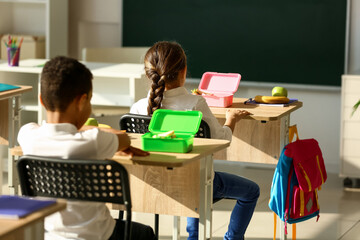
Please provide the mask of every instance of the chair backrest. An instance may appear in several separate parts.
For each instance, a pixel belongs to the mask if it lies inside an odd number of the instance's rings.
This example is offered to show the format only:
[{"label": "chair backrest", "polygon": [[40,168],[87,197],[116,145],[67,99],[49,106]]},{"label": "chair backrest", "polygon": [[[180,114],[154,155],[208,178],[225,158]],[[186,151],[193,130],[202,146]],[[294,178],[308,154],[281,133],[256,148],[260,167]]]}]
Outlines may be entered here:
[{"label": "chair backrest", "polygon": [[[119,125],[121,130],[126,130],[126,132],[133,133],[145,133],[149,131],[148,129],[151,118],[151,116],[146,115],[132,114],[128,113],[128,114],[123,115],[120,119]],[[211,138],[210,129],[207,123],[203,120],[201,120],[200,126],[198,131],[195,135],[195,137],[202,138]]]},{"label": "chair backrest", "polygon": [[86,160],[64,159],[44,157],[26,155],[21,157],[17,163],[18,174],[23,195],[30,196],[40,196],[58,198],[114,203],[124,205],[127,213],[126,224],[125,239],[129,239],[131,224],[131,201],[129,181],[128,175],[126,170],[120,163],[110,160]]},{"label": "chair backrest", "polygon": [[116,47],[112,48],[82,48],[82,61],[98,62],[121,63],[144,63],[144,57],[149,47]]}]

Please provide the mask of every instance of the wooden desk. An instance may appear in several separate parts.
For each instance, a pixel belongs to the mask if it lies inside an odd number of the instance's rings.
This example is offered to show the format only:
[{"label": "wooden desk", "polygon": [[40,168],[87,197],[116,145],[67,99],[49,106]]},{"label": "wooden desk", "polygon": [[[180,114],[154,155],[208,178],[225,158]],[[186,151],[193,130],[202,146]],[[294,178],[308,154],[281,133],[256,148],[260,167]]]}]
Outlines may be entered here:
[{"label": "wooden desk", "polygon": [[[123,164],[129,173],[132,203],[132,211],[139,212],[163,214],[177,216],[198,217],[200,222],[199,229],[199,239],[206,239],[206,236],[211,238],[211,227],[212,217],[213,161],[212,154],[229,146],[230,142],[226,140],[219,140],[195,138],[193,149],[190,153],[173,153],[151,152],[150,156],[142,157],[134,156],[133,158],[115,155],[112,160],[117,161]],[[141,134],[129,134],[132,146],[141,147]],[[23,155],[20,147],[12,149],[12,154],[18,156]],[[113,205],[113,209],[119,209],[117,206]],[[175,234],[173,238],[176,239],[179,237]]]},{"label": "wooden desk", "polygon": [[[93,95],[91,103],[95,106],[113,106],[123,108],[127,111],[131,105],[141,98],[146,97],[149,87],[149,83],[145,75],[143,64],[138,64],[124,63],[120,64],[92,62],[82,62],[92,73],[94,78],[93,83]],[[6,74],[6,79],[1,79],[1,81],[11,84],[12,81],[21,81],[21,84],[29,85],[33,85],[34,89],[37,89],[37,93],[25,102],[23,102],[23,109],[29,111],[34,111],[38,113],[38,123],[41,123],[45,118],[45,112],[39,101],[38,97],[40,93],[40,75],[42,71],[41,65],[45,63],[48,59],[29,59],[25,60],[21,60],[18,67],[9,67],[6,61],[0,61],[0,72]],[[17,79],[19,74],[22,74],[24,80]]]},{"label": "wooden desk", "polygon": [[[17,134],[20,126],[20,115],[21,95],[25,92],[31,91],[32,87],[28,86],[20,86],[20,88],[12,90],[0,92],[0,110],[1,108],[0,115],[0,144],[8,145],[9,149],[15,146]],[[2,181],[3,165],[2,161],[0,161],[0,195],[2,192]],[[8,155],[9,161],[9,171],[12,166],[10,163],[11,154]]]},{"label": "wooden desk", "polygon": [[50,206],[44,208],[31,214],[26,217],[15,220],[11,219],[0,219],[0,240],[20,240],[25,239],[26,234],[26,239],[30,239],[39,240],[44,239],[44,218],[58,211],[60,211],[66,208],[66,201],[58,201],[58,202]]},{"label": "wooden desk", "polygon": [[288,129],[290,121],[290,114],[294,111],[302,107],[302,102],[297,102],[286,107],[279,107],[259,106],[244,104],[245,98],[234,98],[232,106],[225,108],[212,107],[210,108],[212,112],[223,126],[225,119],[225,114],[227,109],[237,109],[249,111],[251,114],[237,123],[233,135],[230,147],[215,154],[214,159],[248,162],[272,164],[276,164],[283,148],[288,142]]}]

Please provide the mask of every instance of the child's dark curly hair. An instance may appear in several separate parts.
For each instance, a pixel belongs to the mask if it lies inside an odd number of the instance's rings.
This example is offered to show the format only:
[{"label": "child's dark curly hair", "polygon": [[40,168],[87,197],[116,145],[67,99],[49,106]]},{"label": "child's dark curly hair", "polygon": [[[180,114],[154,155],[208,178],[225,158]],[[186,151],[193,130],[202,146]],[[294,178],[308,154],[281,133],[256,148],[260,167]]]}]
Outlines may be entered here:
[{"label": "child's dark curly hair", "polygon": [[75,98],[80,96],[83,94],[89,94],[92,89],[92,74],[86,66],[72,58],[61,56],[57,56],[46,63],[42,71],[41,78],[41,98],[44,105],[47,110],[64,112]]}]

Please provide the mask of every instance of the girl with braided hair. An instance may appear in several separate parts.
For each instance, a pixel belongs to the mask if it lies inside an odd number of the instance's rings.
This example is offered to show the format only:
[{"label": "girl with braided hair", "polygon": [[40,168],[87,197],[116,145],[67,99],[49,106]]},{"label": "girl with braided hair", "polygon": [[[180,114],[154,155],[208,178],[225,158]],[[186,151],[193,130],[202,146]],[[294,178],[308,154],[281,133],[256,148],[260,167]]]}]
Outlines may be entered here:
[{"label": "girl with braided hair", "polygon": [[[184,86],[186,78],[187,67],[185,52],[179,44],[175,42],[162,41],[154,44],[147,52],[144,59],[146,75],[151,82],[151,87],[147,98],[141,99],[132,106],[130,110],[131,113],[146,115],[152,115],[155,110],[160,108],[164,109],[181,110],[197,110],[203,113],[203,120],[209,124],[212,139],[225,139],[231,141],[233,131],[235,127],[235,123],[245,117],[250,112],[231,109],[227,110],[225,123],[222,127],[212,113],[205,100],[202,96],[190,94]],[[228,229],[223,239],[244,239],[244,234],[253,214],[257,200],[260,194],[259,186],[254,182],[243,177],[223,172],[215,172],[213,179],[213,199],[217,200],[225,198],[237,200],[232,212]],[[196,218],[187,218],[187,231],[189,234],[188,240],[198,239],[198,228],[199,220]]]}]

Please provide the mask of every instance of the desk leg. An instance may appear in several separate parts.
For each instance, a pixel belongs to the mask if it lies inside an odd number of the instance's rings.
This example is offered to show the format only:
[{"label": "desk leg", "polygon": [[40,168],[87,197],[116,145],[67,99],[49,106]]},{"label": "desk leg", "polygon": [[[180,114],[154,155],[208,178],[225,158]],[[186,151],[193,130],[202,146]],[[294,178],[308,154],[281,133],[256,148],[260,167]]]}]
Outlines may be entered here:
[{"label": "desk leg", "polygon": [[200,191],[199,214],[199,239],[211,239],[212,235],[212,201],[213,183],[212,179],[213,171],[213,160],[212,155],[205,157],[201,159],[200,166]]},{"label": "desk leg", "polygon": [[42,219],[35,222],[35,223],[30,225],[25,228],[24,233],[24,240],[43,240],[44,238],[45,231],[44,228],[44,219]]},{"label": "desk leg", "polygon": [[[286,144],[287,145],[289,142],[289,131],[290,115],[286,115],[280,119],[280,148],[279,153],[281,154],[282,151]],[[280,158],[280,155],[279,156]]]},{"label": "desk leg", "polygon": [[19,185],[18,176],[16,168],[16,156],[12,156],[10,151],[9,149],[8,155],[9,153],[8,162],[8,180],[9,194],[12,195],[19,195]]},{"label": "desk leg", "polygon": [[178,216],[174,216],[173,219],[174,219],[173,226],[173,240],[180,240],[180,217]]},{"label": "desk leg", "polygon": [[279,223],[280,231],[280,239],[283,240],[287,240],[287,235],[285,233],[285,222],[284,222],[280,220],[282,219],[278,218],[279,220],[280,225]]},{"label": "desk leg", "polygon": [[16,178],[15,160],[13,156],[11,155],[10,150],[12,148],[16,145],[17,141],[16,139],[20,126],[20,113],[21,107],[20,96],[16,96],[11,99],[9,99],[9,133],[9,138],[8,136],[9,141],[8,162],[8,183],[10,194],[14,195],[14,194],[18,195],[18,184]]},{"label": "desk leg", "polygon": [[[290,115],[286,115],[279,120],[281,121],[280,128],[280,154],[282,150],[289,142],[289,131]],[[285,224],[278,216],[279,221],[280,233],[280,239],[283,240],[287,240],[287,236],[285,233]]]}]

